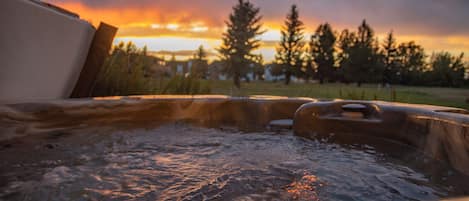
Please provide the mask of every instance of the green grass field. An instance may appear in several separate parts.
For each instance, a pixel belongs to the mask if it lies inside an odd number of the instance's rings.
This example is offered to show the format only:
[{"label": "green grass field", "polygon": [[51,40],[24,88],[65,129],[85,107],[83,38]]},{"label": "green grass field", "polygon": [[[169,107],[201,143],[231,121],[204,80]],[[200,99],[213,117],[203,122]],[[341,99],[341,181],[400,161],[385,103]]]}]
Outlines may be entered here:
[{"label": "green grass field", "polygon": [[413,103],[449,106],[469,109],[469,105],[466,101],[469,97],[469,89],[459,88],[420,87],[400,86],[394,86],[391,88],[381,88],[377,85],[365,85],[358,87],[354,84],[347,85],[343,84],[326,84],[322,85],[318,84],[306,84],[295,83],[287,86],[280,82],[276,83],[268,82],[259,82],[243,83],[240,91],[233,86],[231,81],[210,81],[211,94],[220,94],[238,96],[261,95],[270,95],[294,97],[309,97],[323,99],[333,99],[338,98],[342,99],[363,100],[376,100],[393,101],[407,103]]}]

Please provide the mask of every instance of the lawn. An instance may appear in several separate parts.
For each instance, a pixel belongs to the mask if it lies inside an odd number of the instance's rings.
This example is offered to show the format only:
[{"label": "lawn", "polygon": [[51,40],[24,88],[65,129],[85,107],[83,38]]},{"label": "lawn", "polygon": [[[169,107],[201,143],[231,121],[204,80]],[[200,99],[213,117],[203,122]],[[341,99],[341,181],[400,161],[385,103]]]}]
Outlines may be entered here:
[{"label": "lawn", "polygon": [[422,87],[398,86],[394,86],[390,88],[384,88],[380,87],[376,84],[370,84],[359,87],[353,84],[348,85],[342,84],[329,84],[297,83],[286,85],[282,83],[262,82],[243,83],[240,90],[234,88],[231,81],[210,81],[211,91],[212,94],[221,94],[237,96],[262,95],[270,95],[294,97],[309,97],[323,99],[335,99],[333,98],[360,100],[379,100],[409,103],[429,104],[436,105],[449,106],[469,109],[469,105],[466,101],[469,97],[469,89],[459,88]]}]

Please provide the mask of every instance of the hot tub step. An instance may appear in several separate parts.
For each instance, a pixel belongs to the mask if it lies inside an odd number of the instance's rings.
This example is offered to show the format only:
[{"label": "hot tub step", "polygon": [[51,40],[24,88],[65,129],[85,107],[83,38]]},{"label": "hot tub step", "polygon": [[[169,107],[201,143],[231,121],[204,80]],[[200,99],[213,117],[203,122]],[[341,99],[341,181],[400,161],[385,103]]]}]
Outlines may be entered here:
[{"label": "hot tub step", "polygon": [[269,122],[269,128],[272,130],[291,129],[292,129],[293,125],[293,119],[280,119],[278,120],[273,120]]}]

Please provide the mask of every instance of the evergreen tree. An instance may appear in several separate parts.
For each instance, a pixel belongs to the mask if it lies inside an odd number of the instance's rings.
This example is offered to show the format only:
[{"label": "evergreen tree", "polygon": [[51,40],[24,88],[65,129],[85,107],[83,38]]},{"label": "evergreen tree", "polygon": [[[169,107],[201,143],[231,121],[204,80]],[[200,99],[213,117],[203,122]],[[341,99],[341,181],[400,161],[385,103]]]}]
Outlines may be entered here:
[{"label": "evergreen tree", "polygon": [[136,54],[137,56],[138,49],[134,43],[130,41],[126,44],[126,46],[125,53],[127,57],[127,68],[129,75],[132,71],[132,69],[134,65],[136,58]]},{"label": "evergreen tree", "polygon": [[311,56],[314,63],[315,63],[317,76],[320,82],[320,84],[324,83],[324,79],[332,80],[333,78],[335,58],[335,49],[336,37],[331,27],[328,23],[319,25],[314,35],[312,35],[310,45]]},{"label": "evergreen tree", "polygon": [[196,52],[196,58],[194,59],[201,60],[205,60],[207,56],[207,53],[203,46],[204,45],[200,45]]},{"label": "evergreen tree", "polygon": [[148,50],[147,45],[144,45],[143,49],[142,50],[142,54],[143,56],[147,56],[148,54]]},{"label": "evergreen tree", "polygon": [[357,86],[361,86],[362,83],[367,82],[376,82],[381,81],[382,71],[383,66],[382,61],[382,56],[378,53],[379,49],[378,44],[374,36],[374,32],[364,19],[362,23],[359,27],[356,36],[353,35],[353,34],[348,37],[354,36],[351,40],[353,41],[352,44],[347,51],[348,51],[348,57],[349,61],[347,66],[348,70],[345,71],[346,75],[353,81],[357,83]]},{"label": "evergreen tree", "polygon": [[355,74],[357,85],[360,86],[364,82],[368,81],[371,76],[377,76],[373,72],[373,64],[372,59],[374,56],[373,48],[374,38],[374,32],[371,27],[367,24],[365,20],[363,20],[361,25],[359,26],[357,34],[357,38],[354,55],[354,60]]},{"label": "evergreen tree", "polygon": [[252,70],[253,72],[253,76],[254,80],[264,80],[264,60],[262,55],[260,54],[255,57],[253,61],[253,66]]},{"label": "evergreen tree", "polygon": [[340,81],[348,83],[352,81],[353,81],[352,70],[353,70],[351,66],[351,60],[350,56],[354,45],[356,40],[356,37],[354,32],[350,32],[347,28],[341,32],[338,42],[339,52],[338,56],[339,66],[339,68],[337,73],[338,75],[337,76],[342,80]]},{"label": "evergreen tree", "polygon": [[234,6],[227,22],[226,21],[227,29],[223,34],[222,45],[218,50],[228,69],[228,72],[233,78],[234,83],[236,87],[240,88],[240,78],[244,77],[253,56],[252,51],[260,46],[260,40],[256,37],[263,33],[261,21],[262,18],[259,13],[260,9],[254,6],[251,2],[243,0],[239,0],[237,5]]},{"label": "evergreen tree", "polygon": [[390,83],[398,83],[398,71],[399,71],[396,64],[397,58],[397,51],[396,40],[393,35],[393,31],[389,32],[386,38],[382,47],[383,49],[382,54],[384,58],[384,63],[383,80],[383,84]]},{"label": "evergreen tree", "polygon": [[143,72],[144,77],[149,77],[150,75],[149,70],[150,72],[150,63],[152,63],[148,60],[150,60],[148,56],[148,49],[146,45],[144,45],[143,49],[142,49],[140,57],[141,57],[142,66]]},{"label": "evergreen tree", "polygon": [[299,20],[299,13],[296,5],[292,5],[290,11],[287,15],[283,29],[281,32],[281,41],[277,49],[276,58],[276,62],[282,66],[284,70],[285,78],[285,83],[287,86],[290,82],[292,75],[298,75],[300,74],[303,61],[302,59],[304,52],[303,32],[304,28],[303,22]]},{"label": "evergreen tree", "polygon": [[400,83],[405,85],[416,84],[422,84],[423,78],[423,74],[425,70],[425,60],[426,56],[424,50],[421,46],[416,44],[416,43],[412,41],[407,43],[403,43],[398,46],[397,53],[397,63],[399,71],[398,76]]},{"label": "evergreen tree", "polygon": [[449,87],[461,87],[464,83],[464,79],[466,67],[463,61],[464,55],[463,53],[456,57],[447,52],[439,52],[441,53],[434,54],[431,59],[430,66],[432,71],[429,74],[431,82],[429,84],[433,85]]},{"label": "evergreen tree", "polygon": [[304,72],[304,78],[306,82],[309,82],[310,79],[313,79],[314,73],[315,75],[314,68],[315,68],[313,62],[314,64],[312,57],[310,55],[306,55],[305,61]]},{"label": "evergreen tree", "polygon": [[206,58],[207,57],[207,53],[203,46],[201,44],[195,53],[194,56],[192,72],[192,75],[196,77],[197,78],[207,78],[208,70],[208,62]]},{"label": "evergreen tree", "polygon": [[176,75],[177,73],[177,63],[175,54],[173,54],[175,53],[171,54],[171,58],[169,62],[166,64],[170,67],[172,74],[172,75]]}]

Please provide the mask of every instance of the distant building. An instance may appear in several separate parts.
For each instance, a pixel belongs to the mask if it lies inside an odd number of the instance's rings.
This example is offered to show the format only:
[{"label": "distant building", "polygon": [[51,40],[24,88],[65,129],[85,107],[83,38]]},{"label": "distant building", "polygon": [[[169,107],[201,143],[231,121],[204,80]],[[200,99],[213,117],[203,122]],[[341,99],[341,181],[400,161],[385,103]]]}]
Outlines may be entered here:
[{"label": "distant building", "polygon": [[145,77],[158,77],[169,76],[171,73],[171,69],[167,66],[167,62],[164,61],[164,59],[152,56],[147,56],[147,60],[148,68],[145,69],[144,74]]},{"label": "distant building", "polygon": [[228,79],[225,73],[224,72],[224,66],[223,62],[219,61],[215,61],[211,63],[210,62],[208,69],[208,79],[215,80],[226,80]]},{"label": "distant building", "polygon": [[171,69],[171,75],[186,75],[190,74],[193,63],[193,61],[191,60],[185,61],[181,61],[174,60],[166,62],[168,67]]},{"label": "distant building", "polygon": [[278,80],[277,78],[279,77],[272,75],[271,70],[271,69],[273,66],[273,64],[269,64],[265,66],[264,71],[264,80],[267,81],[271,81]]},{"label": "distant building", "polygon": [[[281,81],[285,80],[285,76],[284,74],[278,75],[274,75],[273,76],[272,71],[276,64],[266,64],[264,70],[264,80],[267,81]],[[299,79],[295,76],[292,75],[291,77],[291,81],[294,82],[301,82],[301,79]]]}]

